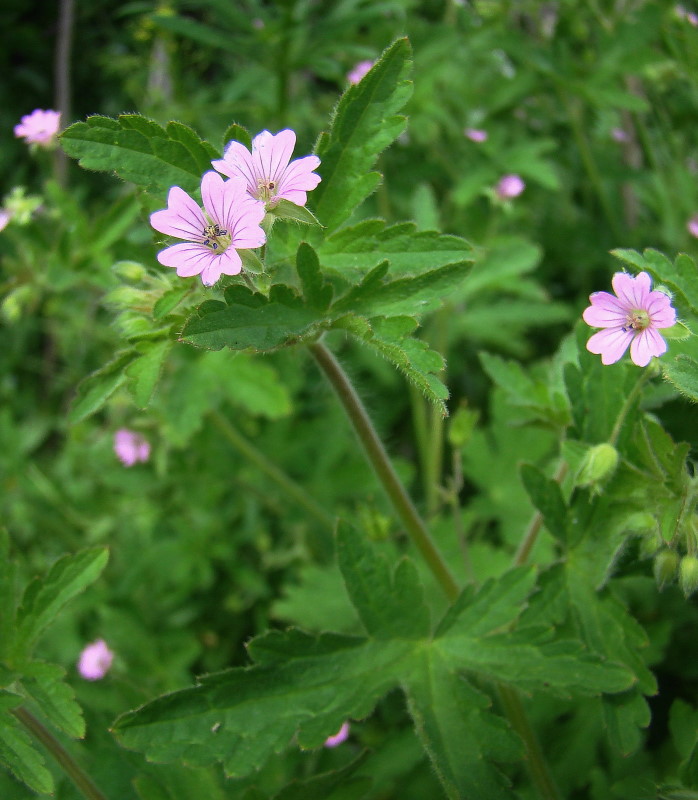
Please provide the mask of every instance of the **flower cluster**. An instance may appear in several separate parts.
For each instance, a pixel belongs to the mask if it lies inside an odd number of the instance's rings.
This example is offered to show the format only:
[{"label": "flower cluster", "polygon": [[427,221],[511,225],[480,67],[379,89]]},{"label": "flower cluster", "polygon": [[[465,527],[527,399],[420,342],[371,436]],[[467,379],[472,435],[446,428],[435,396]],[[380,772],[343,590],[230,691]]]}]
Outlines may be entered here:
[{"label": "flower cluster", "polygon": [[600,354],[604,365],[614,364],[621,358],[629,346],[632,361],[638,366],[647,366],[653,357],[661,356],[667,349],[666,343],[657,330],[673,326],[676,321],[676,312],[671,303],[671,298],[663,292],[651,290],[651,277],[647,272],[641,272],[635,277],[623,272],[619,272],[614,275],[612,282],[615,295],[605,292],[596,292],[590,295],[591,304],[583,313],[583,320],[591,326],[604,329],[592,335],[587,343],[587,348],[591,353]]},{"label": "flower cluster", "polygon": [[60,111],[36,109],[30,114],[22,117],[19,124],[14,127],[14,133],[16,137],[23,138],[27,144],[35,144],[47,148],[53,146],[60,128]]},{"label": "flower cluster", "polygon": [[224,275],[238,275],[242,269],[242,260],[238,250],[253,249],[266,244],[266,234],[261,225],[266,213],[284,199],[302,207],[307,203],[307,192],[315,188],[322,179],[314,172],[321,160],[313,155],[290,161],[297,135],[287,128],[275,135],[265,130],[253,139],[251,150],[235,140],[228,143],[222,159],[211,162],[216,171],[207,172],[202,178],[201,189],[203,209],[179,186],[171,187],[168,196],[168,208],[152,213],[150,223],[157,231],[186,241],[166,248],[158,254],[158,261],[165,266],[175,268],[180,277],[200,276],[204,285],[212,286]]},{"label": "flower cluster", "polygon": [[118,458],[124,466],[130,467],[139,462],[147,462],[150,455],[150,444],[143,436],[127,429],[120,429],[115,433],[114,440],[114,451]]},{"label": "flower cluster", "polygon": [[115,654],[110,650],[106,643],[103,639],[99,639],[83,648],[78,661],[77,668],[79,673],[84,679],[93,681],[102,679],[110,669]]}]

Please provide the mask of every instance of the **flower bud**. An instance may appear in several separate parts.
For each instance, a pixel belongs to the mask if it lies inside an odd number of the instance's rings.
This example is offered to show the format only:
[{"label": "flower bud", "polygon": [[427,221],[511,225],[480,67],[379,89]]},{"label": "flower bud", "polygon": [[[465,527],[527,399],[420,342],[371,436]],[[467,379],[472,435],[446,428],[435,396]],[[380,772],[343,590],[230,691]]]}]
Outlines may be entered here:
[{"label": "flower bud", "polygon": [[698,588],[698,558],[691,555],[687,555],[682,558],[679,567],[679,584],[686,598],[690,597]]},{"label": "flower bud", "polygon": [[617,467],[619,457],[618,452],[613,445],[605,442],[590,448],[584,457],[575,482],[577,486],[585,487],[597,484],[611,477]]},{"label": "flower bud", "polygon": [[137,283],[143,280],[147,274],[146,269],[142,264],[132,261],[123,260],[115,263],[113,266],[113,270],[117,276],[131,283]]},{"label": "flower bud", "polygon": [[458,449],[464,447],[470,439],[478,420],[479,416],[477,411],[471,410],[464,406],[460,406],[451,419],[448,434],[448,438],[450,443],[453,447]]},{"label": "flower bud", "polygon": [[673,581],[675,577],[679,561],[678,555],[675,550],[665,549],[658,553],[654,562],[654,573],[655,579],[660,590]]}]

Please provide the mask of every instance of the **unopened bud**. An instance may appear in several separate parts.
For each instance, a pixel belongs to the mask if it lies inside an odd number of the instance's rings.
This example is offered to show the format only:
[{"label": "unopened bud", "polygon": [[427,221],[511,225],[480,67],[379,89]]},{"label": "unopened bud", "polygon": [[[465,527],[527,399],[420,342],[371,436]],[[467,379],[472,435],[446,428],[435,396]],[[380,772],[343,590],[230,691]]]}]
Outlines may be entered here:
[{"label": "unopened bud", "polygon": [[675,550],[665,549],[658,553],[654,562],[654,573],[655,579],[660,590],[666,585],[674,581],[679,561],[678,555]]},{"label": "unopened bud", "polygon": [[617,468],[619,457],[618,452],[613,445],[605,442],[588,449],[577,476],[576,485],[583,487],[597,484],[611,477]]},{"label": "unopened bud", "polygon": [[687,555],[682,558],[679,567],[679,584],[686,598],[690,597],[698,588],[698,560],[695,556]]},{"label": "unopened bud", "polygon": [[449,427],[448,436],[450,444],[455,448],[459,449],[465,446],[469,440],[477,423],[479,416],[478,412],[470,409],[464,406],[460,406],[452,417]]},{"label": "unopened bud", "polygon": [[125,260],[117,262],[113,265],[113,270],[117,276],[131,283],[136,283],[141,281],[146,275],[146,268],[138,262]]}]

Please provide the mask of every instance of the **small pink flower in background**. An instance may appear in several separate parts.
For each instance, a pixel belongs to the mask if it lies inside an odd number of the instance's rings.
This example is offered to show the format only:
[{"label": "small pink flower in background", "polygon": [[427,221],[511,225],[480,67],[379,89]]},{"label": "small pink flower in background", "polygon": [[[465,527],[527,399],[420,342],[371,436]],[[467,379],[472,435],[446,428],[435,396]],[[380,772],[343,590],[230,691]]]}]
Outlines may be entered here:
[{"label": "small pink flower in background", "polygon": [[364,76],[368,73],[375,63],[373,60],[361,60],[346,74],[347,81],[351,84],[356,84],[360,82]]},{"label": "small pink flower in background", "polygon": [[525,187],[525,183],[519,175],[515,174],[510,174],[502,177],[495,187],[495,192],[500,199],[511,199],[516,197],[524,191]]},{"label": "small pink flower in background", "polygon": [[52,145],[58,133],[60,126],[60,112],[49,110],[36,109],[31,114],[23,116],[19,124],[14,127],[14,133],[16,137],[24,138],[27,144],[36,144],[47,148]]},{"label": "small pink flower in background", "polygon": [[8,224],[10,220],[12,215],[6,210],[0,209],[0,231],[4,230],[4,229]]},{"label": "small pink flower in background", "polygon": [[324,746],[328,748],[333,748],[346,741],[349,735],[350,727],[349,722],[344,722],[337,733],[335,735],[328,737],[324,743]]},{"label": "small pink flower in background", "polygon": [[139,462],[145,463],[149,458],[150,454],[150,445],[146,439],[139,434],[127,429],[120,429],[115,433],[114,440],[114,450],[118,458],[126,467],[130,467]]},{"label": "small pink flower in background", "polygon": [[240,177],[225,181],[216,172],[210,171],[203,175],[201,188],[204,210],[180,187],[171,187],[168,196],[168,208],[153,213],[150,218],[151,226],[157,231],[186,241],[161,250],[157,256],[159,263],[176,269],[179,277],[201,276],[202,283],[207,286],[215,284],[223,274],[236,275],[242,271],[242,259],[236,250],[257,248],[266,242],[266,235],[260,225],[265,213],[264,205],[248,193],[246,184]]},{"label": "small pink flower in background", "polygon": [[253,18],[251,23],[253,28],[256,30],[261,30],[265,28],[265,21],[260,18]]},{"label": "small pink flower in background", "polygon": [[79,674],[85,679],[93,681],[102,679],[110,669],[115,654],[109,649],[106,643],[103,639],[99,639],[85,647],[81,652],[77,666]]},{"label": "small pink flower in background", "polygon": [[629,142],[630,138],[629,134],[621,128],[616,127],[612,129],[610,133],[611,137],[615,142],[622,143]]},{"label": "small pink flower in background", "polygon": [[689,219],[687,223],[687,229],[692,236],[698,238],[698,213]]},{"label": "small pink flower in background", "polygon": [[264,203],[271,208],[282,198],[303,207],[307,201],[307,192],[315,188],[322,179],[312,171],[320,165],[320,159],[314,154],[289,162],[297,139],[295,132],[287,128],[274,135],[265,129],[253,139],[251,152],[241,143],[234,141],[229,142],[224,151],[223,159],[211,162],[214,168],[224,175],[231,178],[243,178],[246,183],[247,190],[252,197]]},{"label": "small pink flower in background", "polygon": [[652,358],[660,356],[667,351],[666,342],[656,330],[673,326],[676,321],[676,311],[671,305],[671,297],[659,291],[651,291],[652,282],[649,273],[641,272],[635,277],[623,272],[617,272],[612,279],[615,296],[607,292],[595,292],[590,295],[591,305],[583,313],[584,321],[591,326],[604,329],[592,335],[587,344],[587,348],[591,353],[600,354],[604,365],[613,364],[621,358],[629,346],[632,361],[639,367],[647,366]]},{"label": "small pink flower in background", "polygon": [[487,131],[480,129],[468,128],[463,131],[465,136],[472,141],[477,143],[481,143],[487,140],[488,136]]}]

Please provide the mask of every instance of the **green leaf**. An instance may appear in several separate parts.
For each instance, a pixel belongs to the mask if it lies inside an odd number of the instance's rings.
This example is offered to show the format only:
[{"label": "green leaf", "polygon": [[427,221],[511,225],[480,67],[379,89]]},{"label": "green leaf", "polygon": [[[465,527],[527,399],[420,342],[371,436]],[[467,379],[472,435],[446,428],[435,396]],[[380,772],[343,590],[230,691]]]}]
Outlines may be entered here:
[{"label": "green leaf", "polygon": [[293,781],[277,794],[272,800],[361,800],[366,797],[367,792],[373,781],[368,777],[351,777],[357,768],[366,760],[361,756],[338,770],[318,775],[306,780]]},{"label": "green leaf", "polygon": [[332,300],[333,292],[332,286],[324,282],[317,255],[311,246],[306,243],[301,243],[298,249],[296,259],[296,268],[301,281],[304,296],[307,303],[312,309],[322,312],[327,310]]},{"label": "green leaf", "polygon": [[322,266],[353,282],[385,260],[390,262],[392,275],[412,275],[430,271],[445,265],[475,260],[475,253],[472,247],[466,240],[456,236],[429,231],[418,231],[415,224],[410,222],[400,223],[387,227],[384,220],[370,219],[353,226],[343,228],[327,238],[318,251]]},{"label": "green leaf", "polygon": [[223,151],[231,141],[235,141],[243,145],[251,152],[252,146],[252,139],[247,129],[237,123],[232,123],[225,132],[223,138]]},{"label": "green leaf", "polygon": [[43,579],[36,578],[26,589],[18,615],[18,645],[27,650],[31,647],[39,635],[52,621],[65,604],[96,580],[106,565],[108,558],[108,549],[100,547],[80,551],[78,554],[65,556],[56,561]]},{"label": "green leaf", "polygon": [[510,782],[492,762],[517,760],[523,756],[521,743],[504,721],[489,712],[490,701],[456,673],[438,651],[425,651],[420,665],[415,671],[409,690],[409,707],[420,739],[429,755],[449,798],[456,800],[463,798],[486,798],[490,800],[514,800],[518,795],[513,792]]},{"label": "green leaf", "polygon": [[680,354],[675,359],[668,361],[662,361],[662,369],[664,377],[669,381],[683,394],[693,401],[698,401],[698,362],[689,356],[684,354]]},{"label": "green leaf", "polygon": [[164,293],[156,302],[153,307],[153,319],[159,321],[171,313],[177,306],[190,292],[190,288],[187,286],[172,289]]},{"label": "green leaf", "polygon": [[268,351],[296,343],[302,338],[315,335],[322,327],[316,327],[320,321],[318,314],[304,304],[301,298],[287,287],[275,284],[269,298],[253,293],[244,287],[236,286],[234,292],[226,292],[227,304],[211,300],[201,305],[196,314],[189,318],[180,336],[181,340],[199,347],[216,350],[226,347],[236,350]]},{"label": "green leaf", "polygon": [[34,746],[32,741],[18,721],[4,711],[8,706],[4,701],[8,700],[15,705],[13,696],[6,692],[0,692],[0,762],[22,782],[34,791],[40,794],[53,794],[54,786],[52,775],[45,767],[43,757]]},{"label": "green leaf", "polygon": [[426,343],[410,335],[417,325],[412,317],[374,318],[367,324],[357,324],[361,318],[352,317],[337,322],[337,327],[344,327],[363,343],[379,352],[392,363],[432,402],[436,405],[444,416],[448,413],[444,402],[449,396],[448,390],[438,376],[444,369],[444,361],[440,354],[430,349]]},{"label": "green leaf", "polygon": [[85,724],[80,706],[75,699],[75,694],[72,688],[64,682],[65,670],[57,665],[34,661],[26,665],[23,669],[22,687],[28,696],[35,701],[43,716],[57,728],[72,738],[82,738],[85,733]]},{"label": "green leaf", "polygon": [[161,373],[163,364],[173,345],[173,341],[169,340],[144,341],[138,344],[137,350],[142,354],[130,363],[125,371],[128,378],[127,387],[135,403],[139,408],[144,409],[148,406]]},{"label": "green leaf", "polygon": [[365,539],[365,535],[341,520],[336,535],[337,558],[349,596],[370,636],[380,639],[418,639],[428,636],[431,628],[429,611],[424,601],[423,591],[414,564],[407,559],[400,560],[395,570],[391,570],[385,557],[377,555],[374,548],[370,547]]},{"label": "green leaf", "polygon": [[117,389],[126,381],[125,367],[132,362],[135,355],[134,351],[130,350],[119,354],[110,362],[81,381],[79,385],[68,415],[68,420],[73,424],[80,422],[100,409]]},{"label": "green leaf", "polygon": [[[551,641],[549,628],[516,628],[516,619],[532,588],[533,570],[519,569],[484,586],[479,592],[466,591],[437,638],[428,635],[429,626],[414,568],[405,560],[392,574],[376,548],[345,525],[338,532],[339,560],[348,590],[367,629],[375,634],[365,638],[325,634],[314,637],[295,629],[269,632],[250,642],[248,652],[254,664],[204,677],[198,685],[159,698],[118,718],[113,730],[123,745],[144,751],[150,760],[206,764],[221,760],[228,776],[247,776],[293,740],[303,747],[318,747],[347,720],[366,717],[382,695],[399,685],[406,693],[418,730],[450,797],[509,797],[507,783],[491,763],[518,759],[520,748],[503,721],[488,710],[488,701],[460,675],[478,673],[483,683],[502,681],[536,692],[546,688],[562,695],[625,691],[632,683],[632,675],[625,668],[598,660],[574,641]],[[476,794],[473,787],[491,788],[494,794]],[[394,617],[413,616],[411,626]]]},{"label": "green leaf", "polygon": [[568,527],[567,518],[567,507],[558,482],[545,476],[537,467],[529,464],[523,464],[520,471],[523,483],[534,505],[541,512],[546,527],[552,534],[562,541],[566,540]]},{"label": "green leaf", "polygon": [[411,85],[407,80],[410,68],[410,46],[407,39],[400,39],[388,48],[367,75],[357,84],[349,86],[339,102],[329,132],[321,134],[315,149],[322,162],[319,171],[323,179],[312,195],[318,219],[332,232],[346,221],[357,206],[374,191],[380,180],[379,173],[371,171],[379,154],[395,140],[405,127],[405,118],[395,114],[405,105],[411,94]]},{"label": "green leaf", "polygon": [[211,168],[210,161],[217,156],[211,145],[203,141],[190,129],[180,123],[170,123],[167,130],[144,117],[134,114],[124,114],[115,119],[99,116],[88,117],[86,121],[73,124],[60,135],[60,143],[67,154],[79,160],[80,165],[86,169],[115,173],[122,179],[150,189],[164,190],[176,184],[188,192],[198,190],[203,172]]},{"label": "green leaf", "polygon": [[289,220],[309,225],[320,226],[320,223],[312,212],[304,206],[300,206],[288,200],[281,198],[276,203],[269,213],[274,217],[281,220]]}]

